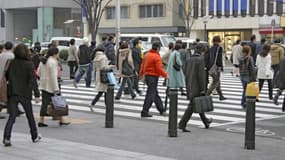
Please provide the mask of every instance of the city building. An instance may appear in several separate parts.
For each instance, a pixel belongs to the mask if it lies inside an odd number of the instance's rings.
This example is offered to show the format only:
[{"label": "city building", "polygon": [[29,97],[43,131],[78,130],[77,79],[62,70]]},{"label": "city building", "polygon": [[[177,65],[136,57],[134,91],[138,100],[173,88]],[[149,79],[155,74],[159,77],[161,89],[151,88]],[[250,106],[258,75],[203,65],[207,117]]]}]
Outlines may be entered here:
[{"label": "city building", "polygon": [[[283,34],[285,33],[283,16],[284,4],[283,0],[183,0],[191,4],[189,10],[193,24],[190,29],[190,38],[194,39],[197,38],[211,42],[212,37],[216,35],[220,35],[224,46],[226,50],[231,50],[231,47],[237,39],[245,40],[249,40],[251,35],[255,33],[258,41],[262,37],[272,40],[276,38],[280,38],[284,40]],[[35,41],[48,41],[53,36],[83,36],[83,26],[81,18],[81,6],[70,0],[0,0],[1,13],[0,26],[0,42],[6,40],[17,40],[26,37]],[[175,36],[185,36],[186,29],[185,20],[185,16],[183,16],[184,7],[180,4],[181,0],[120,0],[121,18],[120,23],[121,29],[121,33],[154,33],[171,34]],[[102,17],[98,32],[98,40],[103,35],[115,34],[116,30],[116,0],[113,0],[106,9]]]},{"label": "city building", "polygon": [[[12,41],[21,41],[24,39],[28,39],[33,41],[48,42],[52,36],[70,36],[75,35],[82,30],[81,15],[81,10],[79,5],[75,3],[71,0],[0,0],[0,11],[1,15],[0,26],[0,43],[7,40]],[[64,21],[70,20],[72,23],[65,24]]]}]

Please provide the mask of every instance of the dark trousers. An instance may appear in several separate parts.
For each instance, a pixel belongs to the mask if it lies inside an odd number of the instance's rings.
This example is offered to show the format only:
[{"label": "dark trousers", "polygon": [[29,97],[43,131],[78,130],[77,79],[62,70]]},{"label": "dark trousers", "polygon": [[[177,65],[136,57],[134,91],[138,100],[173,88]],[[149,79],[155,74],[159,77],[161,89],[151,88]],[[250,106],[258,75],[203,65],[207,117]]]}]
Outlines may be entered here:
[{"label": "dark trousers", "polygon": [[217,92],[218,93],[220,98],[223,97],[222,90],[221,92],[220,77],[220,71],[217,77],[212,77],[213,79],[211,84],[207,91],[206,95],[210,95],[215,88]]},{"label": "dark trousers", "polygon": [[31,138],[35,140],[38,135],[36,125],[33,113],[32,105],[31,100],[23,97],[15,96],[11,96],[13,97],[9,97],[8,102],[9,113],[9,117],[5,127],[4,136],[4,138],[10,140],[11,136],[12,129],[16,119],[18,112],[18,104],[21,103],[25,111],[28,122],[30,128]]},{"label": "dark trousers", "polygon": [[[191,117],[193,113],[193,109],[192,105],[194,105],[190,102],[181,119],[179,123],[179,128],[186,128],[187,124]],[[206,116],[205,113],[199,113],[199,115],[203,123],[205,124],[209,121],[208,120]]]},{"label": "dark trousers", "polygon": [[134,76],[133,77],[133,88],[139,93],[140,92],[139,87],[139,80],[137,72],[135,71],[136,72]]},{"label": "dark trousers", "polygon": [[276,64],[271,66],[274,72],[273,79],[273,87],[276,88],[277,86],[277,82],[276,77],[277,73],[279,70],[279,64]]},{"label": "dark trousers", "polygon": [[268,82],[269,98],[272,99],[273,97],[273,86],[272,79],[259,79],[259,90],[261,91],[265,80],[266,81]]},{"label": "dark trousers", "polygon": [[136,96],[136,95],[133,90],[131,81],[129,77],[123,77],[120,88],[119,89],[116,95],[117,98],[120,98],[122,94],[123,90],[124,91],[126,83],[128,86],[128,90],[130,93],[132,97]]},{"label": "dark trousers", "polygon": [[158,77],[154,76],[145,76],[145,80],[147,85],[147,92],[145,98],[142,112],[144,113],[148,113],[150,108],[151,107],[153,102],[154,102],[156,106],[158,111],[161,113],[164,111],[163,105],[160,97],[158,93],[157,87],[158,83]]},{"label": "dark trousers", "polygon": [[68,61],[68,64],[70,72],[70,79],[74,79],[76,71],[77,71],[78,67],[77,61]]},{"label": "dark trousers", "polygon": [[[103,94],[105,93],[103,92],[98,92],[98,93],[94,98],[92,101],[91,105],[95,105]],[[105,105],[106,103],[106,94],[104,95],[105,97],[104,96],[105,99]]]},{"label": "dark trousers", "polygon": [[[281,96],[283,91],[284,90],[278,89],[277,92],[277,94],[275,95],[278,101],[279,96]],[[285,110],[285,95],[284,95],[282,109],[283,107],[284,112]]]},{"label": "dark trousers", "polygon": [[40,111],[40,116],[47,116],[47,113],[46,115],[48,105],[51,103],[51,97],[55,95],[52,93],[47,92],[43,90],[42,91],[42,103]]}]

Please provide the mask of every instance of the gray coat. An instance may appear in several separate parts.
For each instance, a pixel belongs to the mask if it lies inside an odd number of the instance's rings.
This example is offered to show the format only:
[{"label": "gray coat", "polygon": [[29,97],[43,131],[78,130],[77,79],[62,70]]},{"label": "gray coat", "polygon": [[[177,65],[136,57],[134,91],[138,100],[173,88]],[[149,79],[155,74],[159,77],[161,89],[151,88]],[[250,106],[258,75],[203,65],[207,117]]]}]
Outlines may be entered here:
[{"label": "gray coat", "polygon": [[206,75],[205,66],[204,57],[198,53],[194,53],[190,58],[191,59],[187,59],[185,66],[185,74],[186,84],[187,94],[187,98],[191,100],[195,97],[198,97],[206,93],[206,87],[205,89],[206,83]]}]

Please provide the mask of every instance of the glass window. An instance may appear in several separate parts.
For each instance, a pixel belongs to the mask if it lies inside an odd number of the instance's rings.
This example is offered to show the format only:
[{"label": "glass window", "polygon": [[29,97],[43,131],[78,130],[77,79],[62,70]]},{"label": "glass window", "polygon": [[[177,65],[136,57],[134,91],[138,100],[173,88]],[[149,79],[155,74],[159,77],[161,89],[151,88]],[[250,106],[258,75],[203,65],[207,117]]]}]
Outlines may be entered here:
[{"label": "glass window", "polygon": [[139,6],[139,13],[140,13],[139,17],[144,18],[158,17],[162,17],[164,16],[164,12],[163,5],[161,4],[157,4],[155,5],[143,5]]},{"label": "glass window", "polygon": [[267,14],[268,16],[272,16],[273,14],[273,5],[272,1],[268,0],[267,1]]},{"label": "glass window", "polygon": [[277,3],[276,8],[276,13],[278,16],[282,16],[283,12],[283,0],[276,0],[276,5]]},{"label": "glass window", "polygon": [[238,5],[239,1],[237,0],[233,0],[233,16],[236,17],[238,16]]},{"label": "glass window", "polygon": [[115,7],[107,7],[106,10],[106,19],[115,19]]},{"label": "glass window", "polygon": [[209,0],[209,15],[214,15],[214,0]]},{"label": "glass window", "polygon": [[194,18],[198,18],[199,10],[199,1],[197,0],[195,0],[193,1],[194,5]]},{"label": "glass window", "polygon": [[124,18],[126,19],[129,18],[129,7],[125,6],[121,6],[121,16],[119,17]]},{"label": "glass window", "polygon": [[258,15],[260,16],[264,16],[264,0],[259,0],[258,3]]},{"label": "glass window", "polygon": [[241,0],[241,16],[245,17],[247,12],[247,0]]},{"label": "glass window", "polygon": [[250,0],[249,8],[249,12],[250,16],[253,16],[251,17],[255,16],[256,8],[256,1],[254,0]]},{"label": "glass window", "polygon": [[2,9],[0,9],[0,21],[1,19],[0,25],[1,23],[0,27],[3,27],[1,28],[5,27],[5,15]]},{"label": "glass window", "polygon": [[222,0],[217,0],[217,17],[221,17],[222,15]]},{"label": "glass window", "polygon": [[202,0],[201,3],[201,17],[204,17],[206,14],[206,0]]},{"label": "glass window", "polygon": [[224,0],[224,4],[225,8],[224,6],[225,16],[228,17],[230,16],[230,0]]}]

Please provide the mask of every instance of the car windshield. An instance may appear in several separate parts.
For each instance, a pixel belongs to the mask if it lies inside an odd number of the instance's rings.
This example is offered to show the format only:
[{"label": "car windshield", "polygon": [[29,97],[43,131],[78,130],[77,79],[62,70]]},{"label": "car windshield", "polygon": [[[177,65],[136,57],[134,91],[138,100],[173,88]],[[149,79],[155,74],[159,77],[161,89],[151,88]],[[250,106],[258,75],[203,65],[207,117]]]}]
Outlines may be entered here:
[{"label": "car windshield", "polygon": [[162,36],[161,38],[163,42],[163,46],[168,46],[168,45],[170,42],[175,43],[176,41],[175,37],[173,36]]}]

